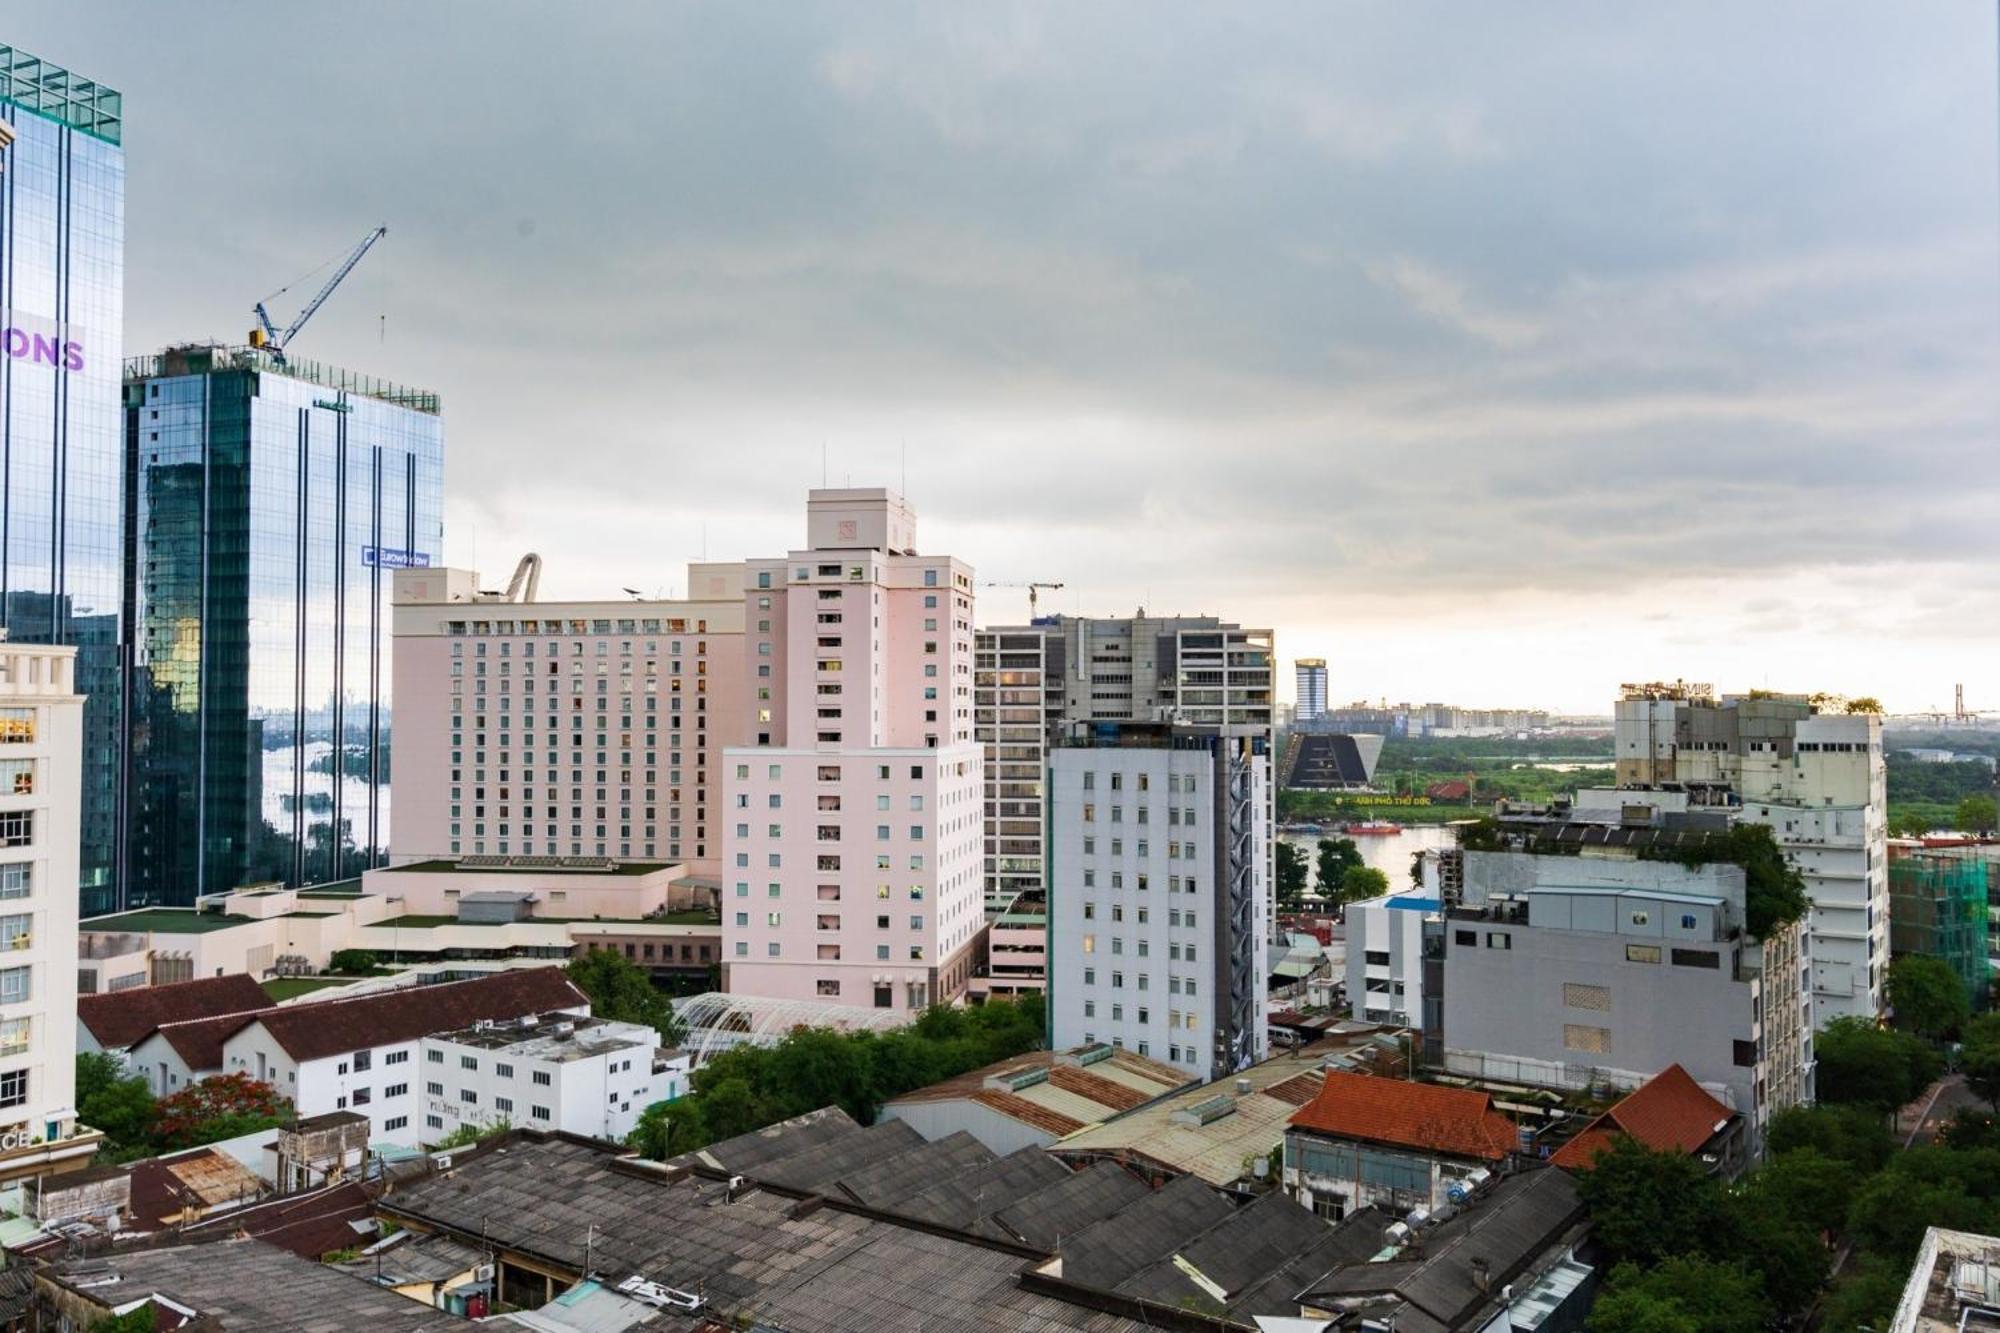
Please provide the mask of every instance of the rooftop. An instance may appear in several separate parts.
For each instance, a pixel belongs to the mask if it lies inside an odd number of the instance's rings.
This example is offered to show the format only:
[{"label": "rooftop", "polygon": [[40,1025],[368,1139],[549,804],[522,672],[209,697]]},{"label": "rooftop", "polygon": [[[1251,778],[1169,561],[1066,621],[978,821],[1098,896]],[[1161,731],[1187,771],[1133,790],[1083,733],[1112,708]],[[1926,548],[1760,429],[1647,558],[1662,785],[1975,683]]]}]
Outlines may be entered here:
[{"label": "rooftop", "polygon": [[486,1050],[504,1050],[514,1057],[561,1064],[610,1052],[643,1046],[649,1051],[659,1046],[658,1035],[652,1029],[593,1018],[527,1015],[512,1023],[502,1021],[436,1034],[434,1039]]},{"label": "rooftop", "polygon": [[158,353],[125,358],[123,373],[125,382],[232,371],[276,374],[334,391],[373,399],[427,415],[437,416],[441,410],[439,396],[433,392],[346,370],[289,354],[281,364],[268,349],[216,344],[195,344],[169,347]]},{"label": "rooftop", "polygon": [[[1280,1144],[1291,1116],[1318,1093],[1326,1059],[1345,1050],[1345,1042],[1325,1041],[1256,1064],[1229,1081],[1189,1087],[1166,1098],[1070,1134],[1047,1149],[1074,1163],[1104,1158],[1192,1173],[1213,1185],[1225,1185],[1244,1177],[1248,1161],[1265,1157]],[[1195,1115],[1195,1109],[1228,1097],[1228,1110],[1216,1105]],[[1235,1093],[1238,1080],[1249,1081],[1249,1094]]]},{"label": "rooftop", "polygon": [[884,1108],[965,1100],[1058,1137],[1131,1110],[1197,1081],[1184,1071],[1119,1048],[1100,1046],[1059,1053],[1047,1051],[1030,1052],[888,1100]]},{"label": "rooftop", "polygon": [[272,1003],[257,981],[244,973],[78,996],[78,1021],[105,1051],[129,1048],[163,1024],[264,1010]]},{"label": "rooftop", "polygon": [[1698,1151],[1736,1118],[1736,1114],[1703,1089],[1678,1063],[1668,1067],[1587,1124],[1551,1157],[1552,1164],[1571,1169],[1590,1169],[1596,1156],[1622,1136],[1629,1136],[1651,1149],[1688,1154]]},{"label": "rooftop", "polygon": [[0,45],[0,98],[114,145],[122,144],[122,94],[108,86],[84,78],[62,67],[11,46]]},{"label": "rooftop", "polygon": [[414,1040],[429,1034],[466,1027],[481,1019],[511,1019],[526,1014],[587,1006],[588,1000],[557,967],[498,972],[478,979],[434,985],[407,986],[349,999],[334,999],[267,1010],[255,1019],[295,1061],[314,1060],[363,1048]]},{"label": "rooftop", "polygon": [[1497,1161],[1519,1148],[1519,1133],[1513,1122],[1494,1108],[1491,1095],[1473,1090],[1330,1070],[1316,1096],[1292,1116],[1292,1126],[1322,1135],[1418,1150],[1436,1155]]},{"label": "rooftop", "polygon": [[1927,1231],[1889,1328],[1889,1333],[1990,1333],[2000,1327],[1995,1311],[2000,1309],[2000,1238],[1974,1233],[1931,1227]]},{"label": "rooftop", "polygon": [[385,867],[372,873],[379,874],[412,873],[472,873],[483,874],[506,873],[571,874],[641,876],[679,868],[680,863],[635,861],[590,857],[574,857],[468,856],[455,859],[440,858]]},{"label": "rooftop", "polygon": [[[1538,1169],[1506,1177],[1448,1220],[1423,1233],[1423,1243],[1383,1262],[1352,1263],[1336,1267],[1308,1286],[1304,1293],[1315,1308],[1338,1309],[1370,1305],[1394,1310],[1387,1322],[1404,1333],[1441,1333],[1445,1330],[1479,1326],[1473,1317],[1495,1305],[1497,1296],[1522,1278],[1564,1259],[1585,1220],[1585,1210],[1571,1177],[1561,1170]],[[1362,1223],[1363,1213],[1337,1227],[1336,1234]],[[1380,1234],[1375,1223],[1366,1225],[1364,1236]]]},{"label": "rooftop", "polygon": [[255,919],[245,916],[234,916],[183,908],[142,908],[118,914],[88,918],[80,922],[79,930],[83,932],[152,932],[174,934],[204,933],[248,924]]},{"label": "rooftop", "polygon": [[[710,1317],[827,1333],[878,1333],[887,1329],[1086,1330],[1090,1333],[1137,1333],[1139,1322],[1082,1307],[1023,1287],[1018,1274],[1030,1254],[1016,1246],[894,1222],[838,1203],[805,1208],[791,1195],[662,1169],[574,1140],[517,1133],[511,1140],[443,1176],[403,1188],[383,1201],[383,1211],[411,1224],[518,1253],[557,1273],[581,1277],[586,1261],[609,1287],[633,1275],[683,1293],[701,1292]],[[865,1132],[846,1120],[847,1133]]]},{"label": "rooftop", "polygon": [[107,1308],[154,1293],[217,1320],[217,1328],[299,1333],[365,1328],[374,1333],[423,1333],[465,1329],[464,1321],[262,1241],[247,1239],[161,1249],[129,1251],[107,1256],[56,1262],[47,1273],[52,1279]]}]

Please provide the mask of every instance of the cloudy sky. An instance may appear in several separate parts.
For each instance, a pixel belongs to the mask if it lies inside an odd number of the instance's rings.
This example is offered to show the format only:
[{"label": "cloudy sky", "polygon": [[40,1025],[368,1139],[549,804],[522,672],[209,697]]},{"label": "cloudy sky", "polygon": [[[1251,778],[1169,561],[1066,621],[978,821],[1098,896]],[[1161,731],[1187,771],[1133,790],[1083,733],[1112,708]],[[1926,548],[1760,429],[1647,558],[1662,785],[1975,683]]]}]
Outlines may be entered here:
[{"label": "cloudy sky", "polygon": [[[2000,336],[1994,5],[1432,3],[927,5],[465,3],[208,6],[79,3],[11,12],[2,39],[122,88],[128,113],[128,350],[191,337],[242,338],[252,301],[386,223],[391,232],[297,344],[301,353],[440,390],[447,408],[447,558],[501,575],[523,549],[542,551],[554,595],[679,588],[686,557],[772,554],[802,541],[804,490],[821,479],[907,486],[925,549],[959,553],[991,580],[1061,580],[1060,610],[1212,612],[1277,628],[1282,655],[1330,658],[1334,696],[1605,709],[1619,681],[1668,677],[1881,695],[1895,709],[1949,704],[1952,683],[2000,711]],[[1022,617],[1023,593],[983,592],[982,622]]]}]

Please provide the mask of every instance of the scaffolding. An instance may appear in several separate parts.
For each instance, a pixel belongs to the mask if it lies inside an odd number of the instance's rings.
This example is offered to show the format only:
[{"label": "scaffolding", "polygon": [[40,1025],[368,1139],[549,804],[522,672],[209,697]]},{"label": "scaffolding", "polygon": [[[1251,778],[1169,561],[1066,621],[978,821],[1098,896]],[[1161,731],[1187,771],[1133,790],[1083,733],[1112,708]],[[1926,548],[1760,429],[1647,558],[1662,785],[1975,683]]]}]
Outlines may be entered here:
[{"label": "scaffolding", "polygon": [[1939,850],[1926,850],[1895,858],[1889,865],[1892,955],[1915,954],[1942,959],[1962,978],[1974,1010],[1986,1009],[1991,973],[1988,957],[1988,902],[1987,869],[1984,860]]}]

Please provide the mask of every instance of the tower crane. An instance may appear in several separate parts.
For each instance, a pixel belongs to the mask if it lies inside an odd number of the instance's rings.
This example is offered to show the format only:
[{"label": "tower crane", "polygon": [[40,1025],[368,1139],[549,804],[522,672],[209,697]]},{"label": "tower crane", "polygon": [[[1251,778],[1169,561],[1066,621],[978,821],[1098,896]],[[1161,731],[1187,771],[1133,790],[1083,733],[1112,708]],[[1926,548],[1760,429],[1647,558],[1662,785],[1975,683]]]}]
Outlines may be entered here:
[{"label": "tower crane", "polygon": [[1066,586],[1062,583],[1050,581],[1021,581],[1019,582],[987,582],[981,586],[992,588],[1024,588],[1028,590],[1030,609],[1030,620],[1034,619],[1037,610],[1039,590],[1059,590]]},{"label": "tower crane", "polygon": [[257,326],[249,332],[250,346],[267,350],[278,365],[286,364],[285,348],[375,243],[387,234],[386,224],[376,228],[355,247],[282,333],[277,330],[266,308],[266,302],[290,289],[289,284],[256,303],[254,309]]}]

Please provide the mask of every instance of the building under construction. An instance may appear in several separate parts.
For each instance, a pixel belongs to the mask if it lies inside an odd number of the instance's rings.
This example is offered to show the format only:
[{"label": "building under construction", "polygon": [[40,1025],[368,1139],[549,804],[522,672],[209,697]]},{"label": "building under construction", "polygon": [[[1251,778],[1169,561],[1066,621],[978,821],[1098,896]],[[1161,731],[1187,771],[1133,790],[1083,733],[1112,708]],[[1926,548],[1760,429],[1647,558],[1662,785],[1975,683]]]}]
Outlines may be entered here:
[{"label": "building under construction", "polygon": [[1890,861],[1891,955],[1917,954],[1944,960],[1964,980],[1974,1010],[1986,1009],[1991,975],[1988,959],[1988,862],[1958,849],[1929,849],[1909,852]]}]

